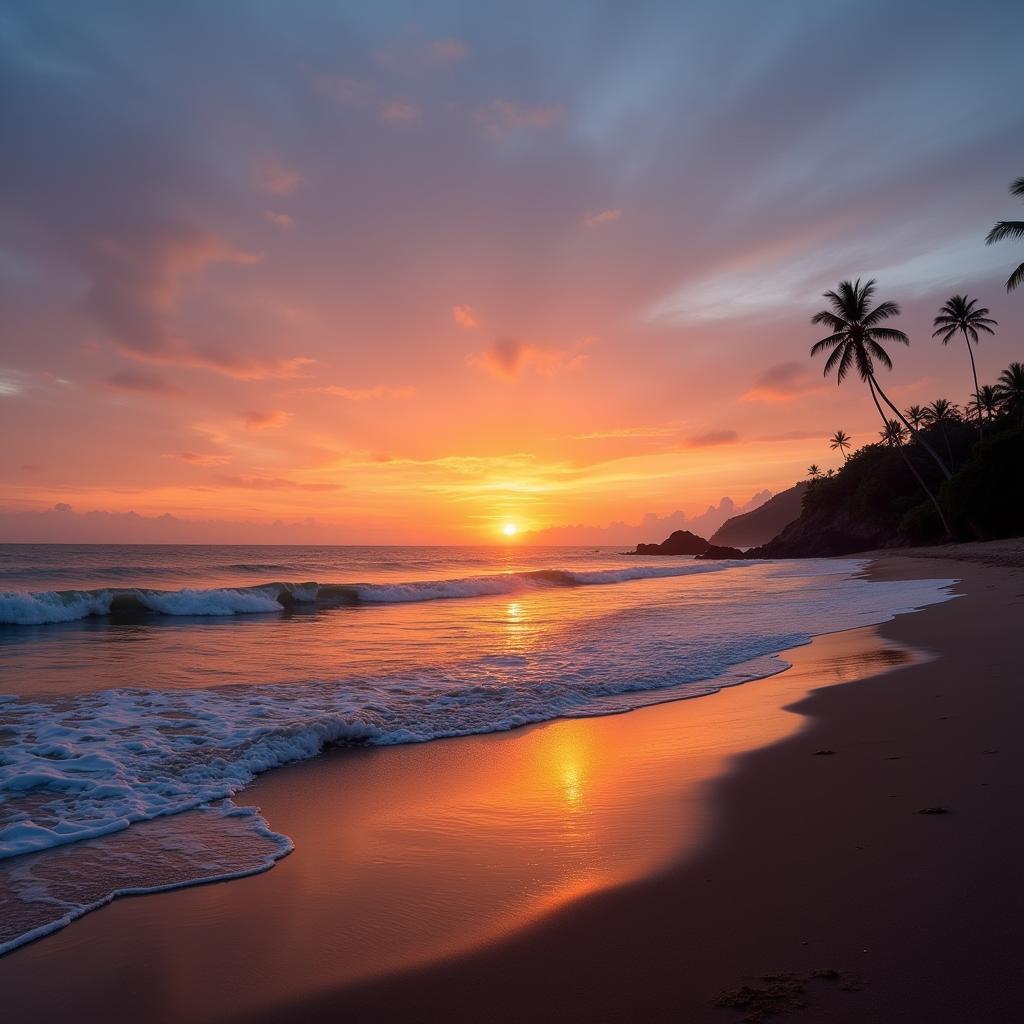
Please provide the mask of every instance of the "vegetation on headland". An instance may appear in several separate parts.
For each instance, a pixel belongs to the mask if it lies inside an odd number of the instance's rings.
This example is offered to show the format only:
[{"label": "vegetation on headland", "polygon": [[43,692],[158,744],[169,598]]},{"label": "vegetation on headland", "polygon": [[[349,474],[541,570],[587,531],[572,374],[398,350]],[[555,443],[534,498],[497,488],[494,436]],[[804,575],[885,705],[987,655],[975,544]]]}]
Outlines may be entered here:
[{"label": "vegetation on headland", "polygon": [[[841,429],[829,439],[829,446],[845,457],[840,469],[823,473],[812,465],[800,518],[752,554],[771,556],[848,553],[873,547],[933,543],[955,540],[990,540],[1024,533],[1024,364],[1014,361],[994,383],[980,384],[974,350],[983,334],[993,335],[998,324],[978,301],[964,294],[953,294],[935,315],[933,336],[944,344],[961,338],[969,351],[972,391],[963,409],[944,397],[900,410],[881,388],[877,372],[894,368],[886,345],[911,343],[906,333],[886,324],[901,311],[893,300],[874,303],[875,281],[842,281],[837,290],[824,293],[830,305],[812,318],[812,323],[826,326],[831,332],[812,346],[811,357],[828,352],[824,375],[834,374],[839,384],[853,372],[865,385],[883,424],[878,440],[848,454],[853,440]],[[985,241],[1024,237],[1024,222],[998,222]],[[1024,281],[1023,263],[1005,283],[1009,292]],[[1011,193],[1024,197],[1023,177],[1011,184]]]},{"label": "vegetation on headland", "polygon": [[[800,515],[769,542],[746,552],[750,558],[845,554],[870,548],[970,540],[991,540],[1024,534],[1024,363],[1012,362],[993,383],[980,384],[974,350],[983,334],[994,335],[998,324],[988,309],[966,294],[952,294],[934,317],[932,336],[945,345],[961,338],[969,351],[972,392],[962,408],[945,397],[900,409],[882,388],[879,372],[893,370],[890,346],[911,344],[908,335],[890,324],[901,312],[893,300],[875,301],[876,281],[856,279],[823,293],[829,305],[811,318],[830,332],[811,347],[811,357],[827,354],[823,375],[834,376],[838,384],[857,377],[864,386],[882,422],[878,438],[854,451],[853,438],[840,428],[828,440],[829,448],[843,456],[841,467],[823,472],[816,463],[809,466]],[[987,243],[1024,236],[1024,220],[998,222],[986,238]],[[1024,266],[1018,266],[1005,285],[1010,292],[1024,281]],[[1011,184],[1011,193],[1024,197],[1024,177]]]}]

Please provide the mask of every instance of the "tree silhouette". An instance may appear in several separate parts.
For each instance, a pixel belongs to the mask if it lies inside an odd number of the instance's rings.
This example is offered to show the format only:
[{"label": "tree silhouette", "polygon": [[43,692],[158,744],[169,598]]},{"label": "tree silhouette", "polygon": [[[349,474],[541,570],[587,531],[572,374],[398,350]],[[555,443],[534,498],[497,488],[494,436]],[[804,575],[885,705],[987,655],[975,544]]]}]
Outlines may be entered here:
[{"label": "tree silhouette", "polygon": [[[1009,238],[1019,238],[1024,237],[1024,221],[999,221],[990,231],[986,238],[986,244],[991,244]],[[1021,263],[1012,273],[1006,283],[1006,291],[1012,291],[1024,281],[1024,263]],[[1010,193],[1016,196],[1024,197],[1024,177],[1015,180],[1010,186]]]},{"label": "tree silhouette", "polygon": [[[949,298],[933,321],[934,331],[932,337],[940,337],[944,346],[958,333],[964,338],[970,358],[975,394],[979,389],[975,362],[971,343],[978,344],[980,330],[994,336],[993,327],[998,326],[997,321],[988,317],[989,311],[986,307],[976,307],[977,300],[970,299],[965,295],[956,294]],[[984,430],[979,410],[979,431]]]}]

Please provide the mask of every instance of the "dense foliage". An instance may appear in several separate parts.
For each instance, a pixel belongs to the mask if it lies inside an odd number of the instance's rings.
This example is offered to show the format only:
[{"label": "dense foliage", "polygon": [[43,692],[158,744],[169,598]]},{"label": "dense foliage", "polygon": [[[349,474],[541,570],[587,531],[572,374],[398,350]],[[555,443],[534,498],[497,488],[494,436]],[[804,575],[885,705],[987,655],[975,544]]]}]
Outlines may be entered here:
[{"label": "dense foliage", "polygon": [[[999,400],[990,417],[984,414],[984,436],[979,430],[976,409],[966,415],[949,402],[940,399],[924,409],[917,437],[888,428],[884,437],[853,452],[837,471],[811,479],[804,498],[801,517],[756,554],[769,556],[843,554],[875,547],[935,543],[948,539],[939,518],[907,461],[936,493],[956,540],[985,540],[1024,534],[1024,399],[1020,391],[1024,372],[1017,362],[1002,374],[995,388]],[[941,454],[953,473],[947,481],[923,447],[924,440]]]}]

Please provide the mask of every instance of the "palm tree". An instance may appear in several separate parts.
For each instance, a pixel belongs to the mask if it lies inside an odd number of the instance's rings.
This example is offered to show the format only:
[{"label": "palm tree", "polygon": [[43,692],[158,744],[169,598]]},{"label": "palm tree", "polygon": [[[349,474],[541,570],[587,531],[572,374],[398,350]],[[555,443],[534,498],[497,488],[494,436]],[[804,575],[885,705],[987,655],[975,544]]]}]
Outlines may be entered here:
[{"label": "palm tree", "polygon": [[[996,321],[988,317],[989,311],[986,307],[975,308],[977,300],[969,298],[965,295],[956,294],[950,297],[940,310],[939,315],[934,318],[933,325],[936,329],[931,337],[940,337],[944,346],[958,333],[962,334],[970,357],[975,389],[975,394],[979,389],[976,367],[971,342],[976,345],[979,340],[979,330],[994,335],[993,327],[999,325]],[[979,430],[983,429],[979,412]]]},{"label": "palm tree", "polygon": [[882,343],[886,341],[909,345],[908,336],[900,330],[878,326],[885,320],[900,313],[899,307],[895,302],[885,301],[872,309],[871,301],[875,291],[875,280],[871,279],[862,284],[859,278],[855,282],[841,281],[837,291],[828,291],[823,294],[832,307],[814,314],[811,323],[825,324],[833,333],[814,344],[811,349],[812,356],[831,350],[824,368],[825,377],[835,368],[840,385],[850,369],[855,368],[863,381],[867,383],[873,400],[883,421],[888,421],[879,401],[880,397],[912,433],[938,465],[946,479],[952,477],[949,469],[925,438],[916,431],[883,391],[876,378],[874,366],[875,360],[887,369],[892,369],[892,362]]},{"label": "palm tree", "polygon": [[986,415],[987,419],[991,421],[1000,404],[1000,397],[997,388],[992,385],[984,385],[974,394],[972,403],[976,409],[980,420],[983,411]]},{"label": "palm tree", "polygon": [[829,445],[832,450],[839,450],[844,458],[844,462],[848,460],[847,449],[852,448],[852,438],[844,430],[840,429],[835,432],[829,440]]},{"label": "palm tree", "polygon": [[959,419],[959,414],[956,406],[947,399],[940,398],[935,400],[925,409],[926,423],[931,425],[955,422]]},{"label": "palm tree", "polygon": [[925,421],[928,426],[938,427],[943,439],[950,465],[954,462],[952,450],[946,425],[959,420],[959,412],[956,406],[944,397],[935,400],[925,408]]},{"label": "palm tree", "polygon": [[927,422],[927,414],[925,408],[917,404],[913,404],[905,411],[905,415],[915,430],[920,430]]},{"label": "palm tree", "polygon": [[885,428],[879,433],[884,443],[892,447],[900,447],[904,444],[907,435],[907,431],[899,420],[891,419],[886,422]]},{"label": "palm tree", "polygon": [[1020,362],[1013,362],[1007,369],[1002,372],[995,387],[997,391],[1001,410],[1024,417],[1024,365]]},{"label": "palm tree", "polygon": [[913,475],[926,493],[937,513],[947,536],[952,536],[949,525],[939,502],[909,457],[905,447],[908,431],[898,419],[889,419],[880,434],[883,441],[886,445],[899,450],[901,457]]},{"label": "palm tree", "polygon": [[[1024,221],[999,221],[991,230],[986,238],[986,244],[990,244],[1009,238],[1017,238],[1024,237]],[[1007,291],[1011,291],[1024,281],[1024,264],[1022,262],[1010,276],[1006,284]],[[1014,195],[1024,197],[1024,177],[1015,180],[1010,186],[1010,192]]]},{"label": "palm tree", "polygon": [[822,474],[820,469],[816,464],[812,464],[808,467],[807,472],[808,476],[813,480],[817,480]]}]

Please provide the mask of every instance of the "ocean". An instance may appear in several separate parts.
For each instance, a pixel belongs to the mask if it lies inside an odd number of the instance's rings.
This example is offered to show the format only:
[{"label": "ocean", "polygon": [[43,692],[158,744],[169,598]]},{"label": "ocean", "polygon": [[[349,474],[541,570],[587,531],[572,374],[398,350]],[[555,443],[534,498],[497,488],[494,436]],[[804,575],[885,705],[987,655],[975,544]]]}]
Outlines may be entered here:
[{"label": "ocean", "polygon": [[608,549],[532,548],[511,544],[501,547],[362,547],[66,545],[0,545],[0,954],[55,930],[122,893],[155,891],[264,871],[292,849],[291,841],[245,802],[244,788],[259,774],[339,745],[402,744],[505,730],[562,717],[612,714],[667,700],[697,697],[786,668],[778,653],[822,634],[874,624],[948,598],[952,580],[871,581],[855,558],[784,561],[700,561],[689,558],[642,558]]}]

